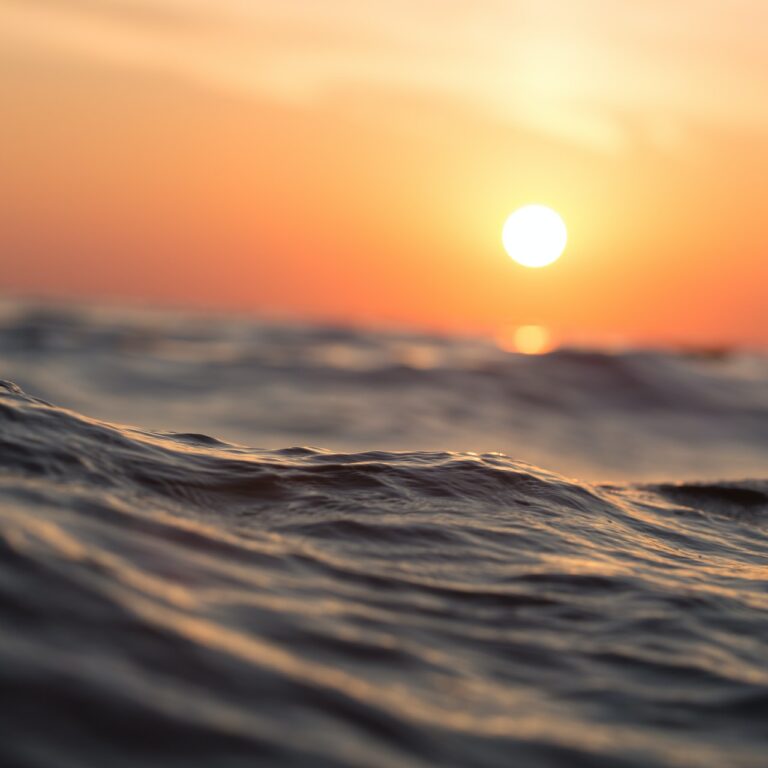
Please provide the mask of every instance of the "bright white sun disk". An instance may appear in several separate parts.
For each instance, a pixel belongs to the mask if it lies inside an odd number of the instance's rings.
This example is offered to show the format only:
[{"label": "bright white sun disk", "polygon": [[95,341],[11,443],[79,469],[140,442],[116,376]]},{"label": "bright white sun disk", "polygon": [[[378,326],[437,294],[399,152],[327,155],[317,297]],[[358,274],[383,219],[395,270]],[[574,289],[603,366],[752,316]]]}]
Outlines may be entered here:
[{"label": "bright white sun disk", "polygon": [[536,268],[546,266],[557,260],[564,250],[567,240],[567,230],[562,218],[552,209],[542,205],[528,205],[519,209],[509,216],[504,225],[502,233],[502,241],[505,249],[511,258],[523,266]]}]

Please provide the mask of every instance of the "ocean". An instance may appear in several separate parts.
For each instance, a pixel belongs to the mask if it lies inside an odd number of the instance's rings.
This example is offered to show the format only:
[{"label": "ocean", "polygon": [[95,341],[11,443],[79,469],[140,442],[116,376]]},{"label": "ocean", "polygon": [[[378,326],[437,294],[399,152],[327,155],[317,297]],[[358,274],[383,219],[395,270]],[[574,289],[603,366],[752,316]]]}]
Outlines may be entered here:
[{"label": "ocean", "polygon": [[0,545],[0,765],[25,767],[320,766],[377,767],[767,766],[768,744],[768,357],[740,350],[693,351],[564,349],[540,356],[513,355],[482,339],[196,314],[5,302],[0,309]]}]

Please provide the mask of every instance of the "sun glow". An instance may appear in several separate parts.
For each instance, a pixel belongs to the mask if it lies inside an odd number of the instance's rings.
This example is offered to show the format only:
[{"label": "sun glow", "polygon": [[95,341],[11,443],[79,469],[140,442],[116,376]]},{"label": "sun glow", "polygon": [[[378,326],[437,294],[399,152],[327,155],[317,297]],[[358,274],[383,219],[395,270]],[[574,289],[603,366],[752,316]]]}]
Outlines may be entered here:
[{"label": "sun glow", "polygon": [[510,257],[522,266],[536,268],[547,266],[557,260],[564,250],[567,240],[567,230],[562,218],[552,209],[542,205],[527,205],[512,213],[505,222],[502,233],[502,241],[505,249]]},{"label": "sun glow", "polygon": [[504,328],[496,335],[496,342],[499,348],[508,352],[530,355],[546,354],[555,348],[554,340],[549,329],[540,325],[524,325],[520,326]]}]

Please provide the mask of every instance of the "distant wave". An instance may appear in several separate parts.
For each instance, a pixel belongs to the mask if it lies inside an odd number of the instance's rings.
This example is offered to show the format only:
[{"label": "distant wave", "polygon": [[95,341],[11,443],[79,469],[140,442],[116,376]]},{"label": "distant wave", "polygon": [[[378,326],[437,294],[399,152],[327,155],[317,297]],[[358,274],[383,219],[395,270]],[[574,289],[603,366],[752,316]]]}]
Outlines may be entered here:
[{"label": "distant wave", "polygon": [[570,480],[496,453],[418,452],[337,453],[315,449],[254,450],[195,433],[156,433],[98,421],[28,396],[12,383],[0,386],[0,721],[0,764],[14,766],[513,766],[763,766],[768,745],[768,483],[763,480],[704,484],[596,485]]},{"label": "distant wave", "polygon": [[341,452],[381,450],[500,452],[588,480],[647,481],[737,478],[763,475],[768,462],[768,357],[731,350],[708,354],[631,351],[615,353],[566,349],[538,357],[508,354],[486,340],[393,331],[376,331],[174,313],[0,303],[0,372],[34,394],[83,413],[160,430],[193,431],[249,445],[272,446],[316,444]]}]

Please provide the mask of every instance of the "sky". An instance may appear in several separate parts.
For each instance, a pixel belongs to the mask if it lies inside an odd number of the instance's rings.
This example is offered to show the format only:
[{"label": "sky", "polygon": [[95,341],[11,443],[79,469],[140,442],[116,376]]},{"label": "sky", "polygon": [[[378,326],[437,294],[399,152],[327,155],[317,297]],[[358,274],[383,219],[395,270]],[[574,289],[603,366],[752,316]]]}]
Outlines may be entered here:
[{"label": "sky", "polygon": [[[519,325],[544,324],[561,338],[610,342],[768,345],[768,5],[762,0],[646,0],[637,3],[584,0],[0,0],[0,294],[82,298],[220,309],[356,323],[487,333]],[[501,228],[508,213],[529,202],[552,206],[566,221],[570,240],[562,258],[549,268],[530,270],[513,263],[501,246]]]}]

